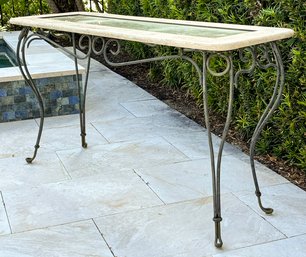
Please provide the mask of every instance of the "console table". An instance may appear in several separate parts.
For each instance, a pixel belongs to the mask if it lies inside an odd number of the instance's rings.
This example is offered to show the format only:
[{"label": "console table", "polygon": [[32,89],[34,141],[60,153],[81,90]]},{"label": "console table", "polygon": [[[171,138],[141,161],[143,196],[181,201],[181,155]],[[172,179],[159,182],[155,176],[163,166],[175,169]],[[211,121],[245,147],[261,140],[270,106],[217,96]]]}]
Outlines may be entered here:
[{"label": "console table", "polygon": [[[156,61],[180,59],[191,63],[199,75],[199,82],[203,89],[203,99],[205,119],[210,152],[213,193],[213,202],[215,229],[215,247],[221,247],[223,243],[221,237],[221,204],[220,183],[222,154],[226,136],[230,125],[234,96],[234,89],[238,84],[239,76],[253,73],[257,67],[264,69],[273,68],[277,74],[273,93],[266,109],[259,120],[251,141],[250,150],[250,156],[251,168],[255,186],[255,193],[258,199],[259,207],[267,214],[271,214],[274,209],[263,207],[261,200],[261,195],[256,174],[254,162],[254,151],[257,140],[264,126],[280,102],[284,85],[284,70],[280,52],[276,42],[292,36],[294,32],[290,29],[226,24],[163,19],[82,12],[75,12],[71,13],[56,14],[11,18],[10,23],[24,27],[20,33],[17,51],[20,70],[26,82],[32,89],[39,102],[41,116],[38,135],[33,156],[25,160],[30,163],[35,159],[39,145],[44,123],[44,104],[43,99],[28,69],[26,59],[26,49],[33,40],[43,39],[51,44],[61,48],[74,57],[78,90],[80,103],[80,121],[82,146],[86,148],[85,106],[91,53],[102,55],[107,63],[112,66],[121,66]],[[229,88],[228,111],[217,159],[215,159],[208,108],[207,74],[219,77],[227,75],[229,79]],[[120,51],[120,45],[119,40],[124,40],[144,43],[151,46],[158,45],[176,47],[177,54],[166,56],[162,56],[134,61],[116,63],[111,61],[107,55],[117,55]],[[64,32],[70,34],[73,44],[73,52],[63,48],[48,37],[47,31]],[[87,59],[87,69],[83,85],[79,77],[78,59]],[[211,66],[212,57],[223,59],[226,67],[221,71],[214,70]],[[238,58],[247,67],[236,70],[233,64],[234,56]],[[201,66],[187,52],[198,52],[202,58]],[[76,50],[77,46],[86,53],[80,57]],[[29,34],[30,28],[34,28],[33,32]],[[76,34],[80,35],[77,41]]]}]

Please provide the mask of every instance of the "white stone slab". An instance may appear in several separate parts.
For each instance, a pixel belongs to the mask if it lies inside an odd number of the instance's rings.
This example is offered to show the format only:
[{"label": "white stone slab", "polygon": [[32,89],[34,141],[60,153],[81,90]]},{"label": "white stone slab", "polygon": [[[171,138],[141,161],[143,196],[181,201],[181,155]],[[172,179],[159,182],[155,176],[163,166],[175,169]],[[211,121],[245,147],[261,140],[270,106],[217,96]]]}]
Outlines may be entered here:
[{"label": "white stone slab", "polygon": [[[74,62],[69,58],[68,58],[62,53],[58,51],[56,53],[52,52],[51,53],[47,51],[45,52],[38,53],[33,51],[27,60],[28,65],[36,65],[34,66],[40,65],[44,65],[46,64],[46,60],[47,58],[49,62],[55,64],[55,63],[59,64],[58,63],[66,65],[71,65],[72,68],[74,64]],[[59,61],[60,59],[60,63]]]},{"label": "white stone slab", "polygon": [[[176,254],[175,256],[172,254],[164,256],[162,257],[191,257],[193,256],[192,253],[178,253],[180,254]],[[200,254],[196,257],[212,257],[212,255],[207,255],[204,253],[197,253]]]},{"label": "white stone slab", "polygon": [[0,253],[1,257],[70,257],[87,257],[91,256],[98,257],[113,257],[109,249],[92,221],[84,221],[76,223],[64,225],[15,234],[3,237],[0,238]]},{"label": "white stone slab", "polygon": [[[213,245],[214,235],[212,217],[212,198],[199,199],[199,200],[169,205],[121,214],[104,217],[95,220],[106,240],[116,256],[134,257],[181,256],[205,256],[221,252]],[[285,237],[272,226],[232,195],[228,195],[224,197],[223,206],[223,220],[222,225],[224,245],[224,250],[234,249],[267,242],[283,238]]]},{"label": "white stone slab", "polygon": [[122,170],[127,169],[133,169],[143,167],[150,167],[158,165],[183,161],[188,160],[188,158],[164,140],[161,138],[151,138],[144,141],[136,141],[95,146],[89,148],[84,150],[80,148],[70,150],[58,151],[57,153],[69,173],[72,177],[87,176],[93,174],[104,172],[106,170],[118,169]]},{"label": "white stone slab", "polygon": [[306,257],[306,235],[297,236],[297,237],[280,240],[273,242],[265,244],[257,245],[237,250],[227,252],[215,255],[212,257],[271,257]]},{"label": "white stone slab", "polygon": [[[119,104],[115,103],[115,104],[106,103],[95,100],[97,99],[92,99],[89,97],[87,98],[86,115],[86,119],[87,127],[91,127],[90,122],[95,121],[107,121],[124,118],[129,118],[129,117],[133,118],[134,116]],[[75,114],[71,115],[65,115],[53,117],[46,118],[44,124],[44,128],[54,128],[70,126],[74,125],[79,127],[80,121],[79,114]],[[39,124],[40,119],[36,119],[37,123]],[[88,130],[88,135],[90,134]]]},{"label": "white stone slab", "polygon": [[[62,127],[57,127],[44,130],[41,140],[41,148],[50,151],[54,151],[66,149],[70,149],[78,147],[81,148],[81,144],[80,127],[81,126],[77,125],[72,126]],[[96,145],[104,144],[108,143],[104,137],[94,128],[93,128],[91,124],[87,124],[86,132],[87,134],[86,139],[89,147]]]},{"label": "white stone slab", "polygon": [[22,188],[37,186],[42,184],[61,181],[65,180],[70,179],[69,175],[64,168],[61,162],[55,153],[40,151],[39,156],[32,164],[28,164],[25,160],[26,156],[22,157],[6,158],[0,159],[0,187],[2,191],[13,190],[22,190]]},{"label": "white stone slab", "polygon": [[[208,141],[208,135],[206,131],[202,131],[200,132],[193,132],[174,134],[170,134],[164,135],[165,139],[190,158],[193,159],[199,159],[204,158],[210,156],[210,151]],[[223,149],[223,155],[244,155],[240,149],[226,142]],[[218,154],[219,148],[221,140],[220,138],[213,134],[212,133],[212,138],[215,156],[219,155]]]},{"label": "white stone slab", "polygon": [[120,212],[154,206],[163,204],[158,198],[133,171],[119,171],[114,169],[113,172],[109,172],[105,174],[101,173],[97,176],[92,176],[75,180],[56,183],[45,184],[34,188],[23,188],[19,190],[3,192],[3,196],[6,206],[13,233],[24,231],[88,219],[95,217],[112,214]]},{"label": "white stone slab", "polygon": [[262,213],[257,204],[253,195],[249,193],[245,192],[235,193],[239,198],[262,216],[275,227],[287,236],[290,237],[306,233],[306,224],[305,220],[306,214],[306,192],[300,189],[294,185],[290,183],[286,184],[268,187],[262,189],[262,200],[264,206],[273,208],[274,210],[273,215],[266,215]]},{"label": "white stone slab", "polygon": [[138,118],[130,119],[132,118],[125,119],[115,120],[107,122],[93,122],[94,127],[110,142],[116,142],[143,139],[154,136],[164,136],[168,135],[175,134],[189,133],[197,131],[203,131],[204,128],[182,115],[175,112],[158,116]]},{"label": "white stone slab", "polygon": [[[0,191],[0,235],[4,235],[12,233],[11,232],[9,224],[6,213],[5,208],[3,204],[2,194]],[[1,254],[1,249],[0,252]],[[1,236],[0,238],[1,240]]]},{"label": "white stone slab", "polygon": [[88,101],[86,113],[86,120],[89,122],[97,122],[95,121],[102,122],[116,120],[126,118],[134,118],[134,116],[130,113],[118,103],[106,103],[97,99],[88,99]]},{"label": "white stone slab", "polygon": [[[27,49],[27,54],[36,55],[46,54],[50,54],[52,53],[56,55],[54,56],[58,56],[59,52],[60,53],[59,49],[52,46],[48,44],[44,44],[46,43],[43,41],[33,41],[31,45],[32,46]],[[18,40],[16,40],[17,42],[18,44]],[[14,49],[15,51],[18,49]],[[67,58],[64,59],[67,60]],[[38,60],[41,61],[43,60]],[[71,59],[70,62],[71,64]]]},{"label": "white stone slab", "polygon": [[103,71],[99,72],[92,72],[90,73],[86,105],[86,118],[88,122],[97,121],[106,121],[125,118],[131,118],[136,117],[119,103],[122,101],[127,101],[148,99],[152,99],[152,96],[146,92],[130,82],[120,76],[109,71]]},{"label": "white stone slab", "polygon": [[171,108],[166,104],[159,100],[145,100],[143,101],[136,101],[132,102],[122,103],[120,104],[135,116],[138,117],[146,117],[155,115],[159,115],[171,112],[177,112]]},{"label": "white stone slab", "polygon": [[[153,167],[141,168],[135,170],[164,202],[170,203],[193,199],[212,195],[212,187],[210,165],[210,158],[200,160],[183,162]],[[221,186],[222,192],[235,192],[243,190],[247,190],[254,193],[254,185],[251,173],[251,169],[249,164],[233,156],[224,156],[222,160],[221,172]],[[289,182],[287,180],[267,168],[262,168],[257,171],[259,181],[262,186],[267,186]],[[255,196],[252,201],[256,202]]]},{"label": "white stone slab", "polygon": [[[63,127],[67,126],[71,126],[76,125],[76,126],[80,124],[80,121],[79,114],[70,114],[68,115],[63,115],[50,117],[46,117],[44,121],[44,129],[53,128]],[[37,124],[39,124],[40,120],[40,118],[38,118],[34,120],[36,120]]]},{"label": "white stone slab", "polygon": [[18,156],[25,156],[33,151],[38,131],[38,126],[34,120],[27,120],[23,121],[20,121],[4,123],[1,123],[0,138],[0,145],[2,146],[0,149],[0,158],[4,158]]},{"label": "white stone slab", "polygon": [[113,103],[117,103],[133,101],[144,100],[156,99],[150,94],[144,90],[140,88],[130,81],[123,77],[118,74],[116,74],[111,71],[104,71],[102,72],[91,72],[89,77],[90,87],[91,90],[88,91],[88,96],[94,96],[98,100],[102,102],[107,102],[111,101]]},{"label": "white stone slab", "polygon": [[171,203],[194,199],[212,195],[211,184],[211,178],[209,170],[209,166],[205,166],[209,162],[201,160],[202,161],[189,161],[163,165],[152,167],[141,168],[135,169],[135,171],[165,203]]}]

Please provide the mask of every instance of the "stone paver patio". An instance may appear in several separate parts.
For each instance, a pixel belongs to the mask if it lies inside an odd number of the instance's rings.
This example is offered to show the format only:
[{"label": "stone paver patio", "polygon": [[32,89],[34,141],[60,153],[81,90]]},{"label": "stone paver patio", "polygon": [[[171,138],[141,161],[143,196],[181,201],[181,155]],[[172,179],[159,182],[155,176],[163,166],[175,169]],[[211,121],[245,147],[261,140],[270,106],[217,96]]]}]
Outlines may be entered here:
[{"label": "stone paver patio", "polygon": [[[80,144],[78,115],[47,118],[38,157],[31,166],[23,159],[32,153],[38,127],[37,120],[30,120],[0,124],[0,187],[2,200],[0,207],[0,257],[85,257],[89,256],[104,257],[300,257],[306,257],[306,193],[262,165],[257,163],[259,180],[262,187],[264,205],[274,208],[275,212],[272,216],[265,215],[258,209],[247,156],[231,145],[226,145],[222,167],[222,204],[223,218],[222,227],[224,246],[222,250],[216,249],[213,244],[212,199],[208,149],[205,129],[195,123],[120,76],[94,61],[90,75],[87,110],[88,149],[82,149]],[[214,142],[217,146],[220,140],[215,136]]]}]

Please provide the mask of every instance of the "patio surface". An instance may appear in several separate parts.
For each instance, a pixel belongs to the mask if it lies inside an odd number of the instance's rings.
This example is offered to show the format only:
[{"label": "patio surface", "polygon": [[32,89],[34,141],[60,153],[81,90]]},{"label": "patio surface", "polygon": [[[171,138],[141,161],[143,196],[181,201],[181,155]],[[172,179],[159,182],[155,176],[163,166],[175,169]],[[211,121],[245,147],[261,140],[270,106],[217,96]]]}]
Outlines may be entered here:
[{"label": "patio surface", "polygon": [[[27,165],[24,159],[32,154],[38,129],[37,120],[30,120],[0,124],[1,135],[0,140],[0,186],[2,201],[0,207],[0,257],[83,257],[87,256],[104,257],[288,257],[306,257],[306,193],[262,165],[257,163],[259,181],[262,189],[264,205],[275,209],[273,215],[267,216],[260,211],[255,197],[248,157],[235,147],[226,144],[222,166],[222,229],[224,245],[222,250],[214,248],[214,231],[209,154],[206,130],[127,80],[94,61],[91,70],[87,106],[87,133],[88,149],[81,149],[78,115],[55,117],[46,119],[40,150],[36,159],[32,165]],[[214,144],[218,145],[219,139],[214,136]]]}]

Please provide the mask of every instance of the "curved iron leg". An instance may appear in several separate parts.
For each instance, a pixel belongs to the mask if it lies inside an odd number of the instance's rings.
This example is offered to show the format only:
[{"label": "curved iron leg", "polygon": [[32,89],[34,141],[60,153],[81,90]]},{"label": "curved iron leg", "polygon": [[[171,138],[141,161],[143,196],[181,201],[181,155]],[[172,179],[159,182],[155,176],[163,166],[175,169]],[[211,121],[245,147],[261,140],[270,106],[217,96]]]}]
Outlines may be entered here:
[{"label": "curved iron leg", "polygon": [[274,91],[269,103],[261,117],[258,123],[251,140],[250,151],[250,160],[252,172],[255,188],[256,189],[255,193],[258,199],[258,203],[260,208],[267,214],[273,214],[273,208],[267,208],[262,205],[261,197],[261,193],[259,187],[255,166],[254,160],[255,148],[257,142],[260,134],[262,130],[273,113],[279,104],[281,99],[284,86],[284,82],[285,78],[283,65],[281,55],[279,49],[274,41],[271,46],[276,63],[277,75],[276,83],[275,84]]},{"label": "curved iron leg", "polygon": [[[27,85],[30,86],[34,93],[39,104],[40,114],[40,121],[38,135],[36,141],[36,143],[34,147],[35,149],[32,157],[30,157],[26,158],[27,163],[33,163],[31,162],[35,159],[38,150],[43,128],[45,112],[44,114],[44,104],[43,99],[33,79],[32,78],[27,66],[26,59],[25,49],[26,47],[28,36],[29,28],[23,28],[20,34],[18,39],[17,52],[17,59],[19,68],[24,79]],[[20,56],[21,53],[21,58]]]},{"label": "curved iron leg", "polygon": [[87,61],[86,73],[85,77],[83,93],[82,90],[82,83],[80,80],[80,76],[78,66],[78,60],[76,52],[76,48],[75,35],[74,33],[72,34],[73,46],[74,58],[76,74],[76,79],[78,90],[79,102],[79,106],[80,110],[79,111],[80,121],[81,135],[80,133],[81,139],[81,143],[83,148],[87,148],[86,135],[86,116],[85,111],[86,97],[88,81],[89,76],[90,64],[90,54],[92,49],[91,44],[91,38],[89,38],[89,47]]},{"label": "curved iron leg", "polygon": [[206,68],[207,60],[207,56],[204,52],[203,55],[203,78],[202,78],[203,96],[204,112],[205,118],[205,122],[208,135],[208,140],[210,152],[211,166],[212,180],[213,200],[213,204],[214,216],[213,220],[215,223],[215,246],[219,248],[222,247],[223,243],[221,237],[221,224],[220,224],[222,220],[221,213],[220,202],[217,200],[220,199],[217,195],[218,189],[217,191],[217,186],[216,179],[217,181],[215,170],[215,166],[214,151],[210,126],[209,113],[208,108],[208,104],[207,81],[207,66]]},{"label": "curved iron leg", "polygon": [[[234,79],[232,59],[231,57],[226,57],[228,61],[229,68],[230,82],[230,90],[229,97],[228,112],[226,121],[219,149],[217,163],[217,167],[215,166],[214,151],[213,145],[209,118],[208,105],[207,80],[207,55],[203,52],[203,76],[202,80],[203,92],[203,96],[205,119],[206,127],[208,135],[208,139],[210,152],[211,165],[212,177],[213,199],[214,216],[213,220],[215,223],[215,246],[219,248],[222,247],[223,244],[221,236],[221,223],[222,219],[221,214],[221,187],[220,183],[221,175],[221,164],[223,148],[230,124],[233,105],[234,87]],[[215,74],[217,76],[221,75]]]}]

